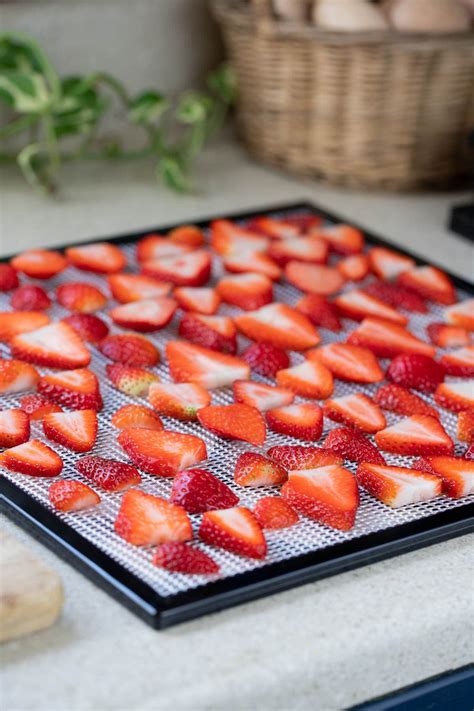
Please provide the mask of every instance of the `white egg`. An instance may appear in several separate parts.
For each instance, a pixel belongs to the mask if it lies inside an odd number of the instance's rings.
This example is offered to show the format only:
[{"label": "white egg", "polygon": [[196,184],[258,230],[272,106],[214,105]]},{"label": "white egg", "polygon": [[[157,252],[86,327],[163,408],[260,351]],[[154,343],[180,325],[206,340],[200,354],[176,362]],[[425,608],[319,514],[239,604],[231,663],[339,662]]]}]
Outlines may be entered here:
[{"label": "white egg", "polygon": [[273,7],[276,15],[283,19],[294,21],[305,21],[309,19],[310,15],[310,10],[312,6],[312,0],[273,0]]},{"label": "white egg", "polygon": [[319,27],[336,31],[378,31],[388,29],[388,24],[383,14],[378,7],[372,4],[367,0],[316,0],[315,6],[313,12],[313,22]]}]

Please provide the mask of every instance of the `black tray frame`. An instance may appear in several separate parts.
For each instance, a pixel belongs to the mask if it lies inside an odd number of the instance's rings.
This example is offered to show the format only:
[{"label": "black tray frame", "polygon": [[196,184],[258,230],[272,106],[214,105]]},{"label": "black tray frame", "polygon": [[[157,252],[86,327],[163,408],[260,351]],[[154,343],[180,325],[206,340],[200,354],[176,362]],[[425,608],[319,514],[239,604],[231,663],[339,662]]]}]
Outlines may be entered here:
[{"label": "black tray frame", "polygon": [[[51,511],[3,476],[0,483],[0,509],[15,522],[155,629],[161,629],[242,603],[269,595],[430,545],[474,531],[474,502],[463,506],[331,546],[325,549],[305,554],[240,574],[171,596],[161,596],[150,586],[119,564],[60,519]],[[306,201],[256,209],[226,216],[232,220],[248,219],[260,215],[300,210],[308,211],[334,222],[342,222],[343,218]],[[83,243],[103,240],[118,243],[134,241],[152,232],[167,232],[177,224],[146,229],[111,237],[94,238]],[[425,260],[360,227],[369,243],[389,246],[412,257],[421,265]],[[474,293],[474,287],[459,277],[448,274],[456,286],[470,293]],[[214,217],[193,222],[201,227],[207,227]]]}]

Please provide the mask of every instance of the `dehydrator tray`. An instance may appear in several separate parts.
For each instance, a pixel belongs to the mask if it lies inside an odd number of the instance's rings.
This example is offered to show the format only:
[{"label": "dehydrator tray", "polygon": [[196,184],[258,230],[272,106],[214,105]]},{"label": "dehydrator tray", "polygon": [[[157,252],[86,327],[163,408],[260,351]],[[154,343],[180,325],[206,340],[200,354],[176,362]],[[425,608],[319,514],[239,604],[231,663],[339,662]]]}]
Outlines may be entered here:
[{"label": "dehydrator tray", "polygon": [[[334,530],[303,517],[293,528],[265,532],[268,544],[268,555],[264,561],[256,561],[199,543],[220,565],[220,575],[210,578],[172,573],[151,564],[152,549],[131,546],[114,532],[113,524],[122,494],[102,492],[100,506],[74,513],[59,513],[48,502],[49,480],[19,475],[3,470],[1,500],[4,512],[153,627],[162,628],[212,612],[464,534],[474,530],[474,495],[457,500],[442,496],[432,500],[395,509],[389,508],[363,491],[354,529],[345,532]],[[205,441],[209,455],[207,463],[210,470],[234,489],[240,497],[240,505],[252,508],[259,499],[274,492],[269,488],[248,489],[236,486],[233,480],[234,463],[241,452],[250,448],[244,443],[220,439],[196,423],[163,418],[165,428],[197,435]],[[111,424],[111,416],[122,405],[143,400],[126,396],[114,388],[105,376],[106,359],[97,348],[91,346],[92,359],[90,367],[99,378],[105,405],[99,416],[99,434],[92,453],[125,461],[126,457],[116,440],[116,431]],[[299,203],[226,216],[241,224],[256,216],[266,215],[280,218],[288,215],[317,214],[328,223],[344,222],[342,218],[309,204]],[[132,271],[136,271],[134,242],[152,232],[165,233],[177,225],[166,225],[117,236],[97,238],[89,241],[109,241],[120,245],[126,254]],[[47,288],[51,290],[64,281],[82,280],[104,287],[104,277],[70,269],[48,281]],[[426,326],[433,320],[441,320],[442,308],[434,303],[427,314],[410,314],[410,330],[424,338]],[[142,490],[167,498],[170,492],[171,480],[142,473]],[[179,315],[168,326],[157,333],[147,335],[163,353],[165,341],[176,337]],[[277,283],[274,288],[274,300],[294,304],[302,293],[288,284]],[[334,398],[356,390],[372,395],[378,386],[347,383],[335,380]],[[79,455],[57,445],[64,462],[63,478],[80,478],[73,466]],[[321,327],[322,343],[343,341],[354,324],[345,320],[346,329],[336,334]],[[298,444],[298,440],[269,431],[263,452],[276,444]],[[443,409],[441,419],[447,432],[456,441],[456,415]],[[233,402],[231,387],[212,391],[214,405]],[[473,292],[473,286],[450,274],[461,301]],[[410,458],[384,453],[388,464],[409,466]],[[381,244],[401,249],[378,237],[363,230],[368,245]],[[55,302],[49,311],[52,321],[68,314]],[[153,370],[165,381],[170,381],[167,365],[163,362]],[[4,396],[1,408],[18,406],[18,397]],[[218,314],[236,315],[238,309],[222,304]],[[116,303],[111,300],[100,316],[119,333],[105,312]],[[9,295],[0,294],[0,311],[8,309]],[[40,424],[32,422],[32,436],[43,438]],[[9,357],[8,346],[0,343],[0,357]],[[337,424],[325,419],[324,435]],[[385,412],[388,425],[397,420],[397,415]],[[194,223],[205,230],[213,218]],[[301,354],[291,353],[293,365],[303,359]],[[192,515],[193,529],[197,531],[200,516]],[[221,276],[217,262],[213,272],[213,282]],[[239,335],[239,352],[249,342]],[[465,446],[456,442],[456,454],[461,454]],[[347,468],[354,472],[357,465],[346,462]],[[44,368],[38,368],[42,375],[49,371]],[[420,264],[425,261],[411,254]],[[255,380],[266,380],[252,374]],[[432,398],[424,396],[432,405]]]}]

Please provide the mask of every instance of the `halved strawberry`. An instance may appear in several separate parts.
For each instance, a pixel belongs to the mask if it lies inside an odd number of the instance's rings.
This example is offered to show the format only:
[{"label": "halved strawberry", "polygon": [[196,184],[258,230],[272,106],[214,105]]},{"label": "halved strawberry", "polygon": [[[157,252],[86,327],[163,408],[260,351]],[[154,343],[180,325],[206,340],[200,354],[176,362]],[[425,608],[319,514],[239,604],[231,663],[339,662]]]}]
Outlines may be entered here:
[{"label": "halved strawberry", "polygon": [[94,373],[87,369],[79,369],[42,376],[38,384],[38,392],[58,404],[74,409],[90,409],[101,410],[103,405],[98,379]]},{"label": "halved strawberry", "polygon": [[7,292],[17,288],[19,285],[19,281],[17,273],[15,269],[9,264],[4,263],[0,263],[0,292]]},{"label": "halved strawberry", "polygon": [[269,241],[268,239],[241,227],[228,220],[215,220],[211,225],[211,245],[215,252],[223,256],[233,256],[237,254],[266,251]]},{"label": "halved strawberry", "polygon": [[308,318],[288,305],[280,303],[273,303],[265,306],[255,311],[235,317],[234,321],[240,331],[251,340],[270,343],[277,348],[300,351],[310,348],[318,344],[320,340],[319,334]]},{"label": "halved strawberry", "polygon": [[173,295],[180,307],[184,310],[209,315],[213,315],[218,309],[220,302],[220,298],[217,292],[214,288],[202,287],[178,287],[174,289]]},{"label": "halved strawberry", "polygon": [[337,268],[346,281],[355,281],[357,282],[362,280],[367,276],[370,267],[367,255],[363,254],[356,254],[344,258],[337,263]]},{"label": "halved strawberry", "polygon": [[100,351],[110,360],[128,365],[135,366],[154,367],[160,360],[160,354],[157,348],[145,337],[138,334],[126,333],[124,334],[116,334],[110,335],[103,339],[99,345]]},{"label": "halved strawberry", "polygon": [[35,389],[40,377],[36,369],[32,366],[19,360],[13,359],[0,359],[0,394],[10,394],[22,392]]},{"label": "halved strawberry", "polygon": [[263,529],[280,529],[290,527],[299,522],[299,517],[296,511],[280,496],[267,496],[259,500],[254,508],[254,514]]},{"label": "halved strawberry", "polygon": [[233,256],[229,256],[223,259],[223,266],[228,272],[239,273],[253,273],[263,275],[272,280],[277,280],[281,277],[282,271],[276,262],[269,255],[259,252],[248,253],[244,252],[243,254],[237,254]]},{"label": "halved strawberry", "polygon": [[237,330],[231,318],[226,316],[206,316],[195,313],[185,313],[180,322],[178,332],[181,337],[192,342],[204,347],[224,353],[234,354],[237,350]]},{"label": "halved strawberry", "polygon": [[112,417],[111,422],[113,426],[119,429],[125,429],[131,427],[140,427],[148,429],[163,430],[163,423],[157,414],[149,408],[141,405],[130,404],[121,407],[116,411]]},{"label": "halved strawberry", "polygon": [[46,414],[43,418],[43,429],[44,433],[48,439],[76,452],[85,452],[89,451],[93,448],[97,435],[98,427],[97,414],[94,409],[69,412],[52,413]]},{"label": "halved strawberry", "polygon": [[300,237],[293,239],[276,241],[270,245],[268,252],[269,256],[279,264],[284,265],[293,260],[310,263],[323,264],[327,263],[328,253],[329,249],[327,243],[317,237]]},{"label": "halved strawberry", "polygon": [[381,386],[374,395],[374,401],[384,409],[403,415],[427,415],[438,418],[440,417],[438,411],[419,396],[402,386],[394,383],[388,383]]},{"label": "halved strawberry", "polygon": [[282,465],[260,454],[253,452],[244,452],[238,457],[234,471],[234,479],[237,484],[244,487],[249,487],[272,486],[284,483],[288,479],[288,474]]},{"label": "halved strawberry", "polygon": [[177,286],[203,286],[209,279],[211,275],[211,258],[207,251],[200,250],[173,257],[174,256],[144,261],[142,265],[143,274],[170,282]]},{"label": "halved strawberry", "polygon": [[314,350],[309,351],[306,355],[310,361],[319,362],[326,366],[333,374],[337,378],[344,381],[363,383],[371,383],[383,380],[383,373],[377,360],[372,352],[365,348],[344,343],[330,343],[322,346]]},{"label": "halved strawberry", "polygon": [[174,381],[184,383],[189,382],[198,384],[207,389],[211,389],[231,385],[235,380],[248,378],[250,374],[250,368],[242,359],[226,354],[222,354],[185,341],[168,341],[166,345],[166,354],[171,375]]},{"label": "halved strawberry", "polygon": [[404,467],[383,465],[364,462],[359,465],[356,475],[358,481],[365,490],[388,506],[395,508],[402,506],[432,499],[441,494],[441,481],[431,474]]},{"label": "halved strawberry", "polygon": [[62,408],[44,396],[38,393],[23,396],[20,400],[20,409],[29,417],[30,421],[41,421],[46,414],[53,413],[62,412]]},{"label": "halved strawberry", "polygon": [[282,387],[290,390],[300,396],[315,399],[325,399],[332,394],[334,385],[331,371],[319,361],[306,360],[299,364],[283,370],[278,371],[276,378],[278,384]]},{"label": "halved strawberry", "polygon": [[438,404],[445,409],[455,412],[459,412],[468,409],[474,409],[474,379],[457,382],[449,382],[441,383],[437,388],[435,392],[435,399]]},{"label": "halved strawberry", "polygon": [[409,456],[420,455],[451,454],[454,450],[453,442],[446,432],[438,419],[425,415],[412,415],[376,433],[375,440],[378,446],[385,451]]},{"label": "halved strawberry", "polygon": [[474,493],[474,462],[465,459],[460,457],[450,456],[428,456],[420,459],[414,462],[413,467],[423,471],[428,472],[441,479],[443,493],[452,498],[459,498]]},{"label": "halved strawberry", "polygon": [[339,427],[329,432],[323,444],[324,448],[331,451],[347,460],[355,462],[370,462],[376,464],[384,464],[385,461],[382,455],[369,439],[359,432],[351,428],[345,427]]},{"label": "halved strawberry", "polygon": [[288,482],[284,484],[281,490],[282,497],[299,512],[317,522],[339,530],[349,530],[354,526],[356,513],[359,505],[359,494],[356,480],[348,470],[339,465],[329,465],[312,469],[298,470],[289,472]]},{"label": "halved strawberry", "polygon": [[355,227],[345,224],[337,224],[330,226],[317,228],[309,234],[315,234],[328,242],[330,247],[334,252],[345,255],[354,254],[361,252],[364,246],[365,241],[363,233]]},{"label": "halved strawberry", "polygon": [[193,249],[199,248],[205,244],[205,238],[202,230],[194,225],[182,225],[169,231],[166,238],[177,244],[187,246]]},{"label": "halved strawberry", "polygon": [[462,327],[474,332],[474,298],[471,298],[448,307],[444,311],[444,320],[449,324]]},{"label": "halved strawberry", "polygon": [[108,275],[108,284],[112,295],[114,299],[121,303],[126,303],[167,296],[171,289],[171,284],[143,275],[123,273]]},{"label": "halved strawberry", "polygon": [[63,307],[72,311],[76,311],[84,313],[90,313],[101,309],[107,304],[107,298],[96,286],[83,282],[69,282],[59,286],[56,291],[56,299]]},{"label": "halved strawberry", "polygon": [[368,254],[371,269],[375,275],[384,280],[390,280],[394,279],[401,273],[415,267],[415,261],[410,257],[401,253],[386,247],[380,246],[376,246],[369,249]]},{"label": "halved strawberry", "polygon": [[201,425],[218,436],[245,441],[255,445],[261,445],[265,442],[266,432],[265,421],[259,411],[255,408],[244,404],[238,403],[227,405],[210,405],[198,410],[197,416]]},{"label": "halved strawberry", "polygon": [[302,231],[301,227],[286,220],[281,220],[267,216],[259,216],[251,219],[248,224],[248,229],[266,236],[272,239],[279,240],[284,240],[298,237]]},{"label": "halved strawberry", "polygon": [[96,344],[108,335],[109,331],[108,325],[101,319],[95,315],[91,314],[77,313],[72,314],[64,319],[62,320],[73,328],[83,340]]},{"label": "halved strawberry", "polygon": [[137,261],[141,262],[170,257],[178,257],[189,252],[194,248],[189,245],[183,244],[178,242],[156,234],[149,234],[137,242],[136,253]]},{"label": "halved strawberry", "polygon": [[25,284],[17,288],[11,296],[10,303],[13,309],[20,311],[39,311],[48,309],[51,305],[51,301],[45,290],[39,286],[31,284]]},{"label": "halved strawberry", "polygon": [[47,315],[40,311],[26,311],[16,312],[0,312],[0,341],[8,341],[16,335],[33,331],[38,329],[48,324],[50,320]]},{"label": "halved strawberry", "polygon": [[240,402],[254,407],[260,411],[265,412],[270,409],[284,406],[290,404],[294,399],[294,393],[288,390],[257,382],[240,380],[233,383],[233,393],[235,402]]},{"label": "halved strawberry", "polygon": [[110,364],[106,366],[106,373],[108,378],[117,389],[125,394],[138,397],[147,395],[152,384],[161,382],[159,376],[145,369],[117,363],[118,364]]},{"label": "halved strawberry", "polygon": [[166,477],[174,477],[178,471],[190,467],[207,458],[206,445],[202,439],[193,435],[183,434],[177,432],[149,430],[141,428],[128,428],[120,432],[118,436],[118,442],[135,465],[150,474]]},{"label": "halved strawberry", "polygon": [[192,529],[190,520],[184,509],[161,498],[135,489],[131,489],[124,493],[114,527],[117,534],[133,545],[138,546],[160,544],[170,542],[184,542],[192,539]]},{"label": "halved strawberry", "polygon": [[158,297],[151,299],[145,299],[140,301],[136,301],[121,305],[110,310],[109,315],[116,324],[121,327],[142,332],[151,332],[159,330],[166,326],[171,320],[177,308],[177,304],[173,299],[166,297]]},{"label": "halved strawberry", "polygon": [[441,322],[435,322],[428,325],[427,330],[428,336],[433,344],[441,348],[451,348],[455,347],[466,346],[472,342],[468,330],[462,327],[448,325]]},{"label": "halved strawberry", "polygon": [[12,472],[39,477],[54,477],[59,475],[63,467],[63,461],[57,453],[38,439],[33,439],[4,451],[0,456],[0,464]]},{"label": "halved strawberry", "polygon": [[125,256],[118,246],[109,243],[99,242],[94,244],[82,245],[68,248],[65,253],[67,258],[72,265],[80,270],[108,274],[116,273],[124,269],[127,263]]},{"label": "halved strawberry", "polygon": [[267,453],[270,458],[279,463],[287,470],[296,470],[311,469],[324,466],[343,463],[343,459],[332,452],[315,446],[289,445],[278,445],[269,449]]},{"label": "halved strawberry", "polygon": [[366,293],[359,289],[343,293],[334,299],[334,303],[342,316],[358,321],[362,321],[365,317],[374,317],[400,324],[404,326],[408,323],[408,319],[384,302]]},{"label": "halved strawberry", "polygon": [[337,308],[322,295],[314,294],[307,294],[296,303],[295,308],[309,318],[316,326],[320,326],[332,331],[337,332],[341,330],[341,324]]},{"label": "halved strawberry", "polygon": [[65,512],[74,512],[84,510],[93,507],[100,503],[100,496],[87,485],[77,480],[60,480],[51,484],[48,491],[48,497],[52,505],[58,510]]},{"label": "halved strawberry", "polygon": [[328,295],[338,292],[345,283],[344,277],[336,268],[320,264],[306,263],[299,261],[291,261],[286,264],[284,272],[287,280],[294,286],[302,291],[313,294]]},{"label": "halved strawberry", "polygon": [[382,357],[393,357],[401,353],[420,353],[429,356],[433,356],[436,348],[417,338],[401,325],[381,319],[375,318],[365,318],[349,336],[347,340],[348,343],[365,347],[369,349],[376,355]]},{"label": "halved strawberry", "polygon": [[267,544],[261,528],[255,516],[249,509],[238,507],[228,509],[205,512],[199,529],[199,537],[205,542],[236,554],[257,559],[265,558],[267,551]]},{"label": "halved strawberry", "polygon": [[245,273],[222,278],[218,283],[216,289],[221,299],[225,302],[248,311],[255,309],[270,303],[273,298],[272,282],[269,278],[261,274]]},{"label": "halved strawberry", "polygon": [[323,406],[323,414],[333,421],[346,424],[367,433],[374,433],[382,429],[386,426],[386,421],[382,412],[376,403],[369,397],[363,393],[357,392],[341,397],[327,400]]},{"label": "halved strawberry", "polygon": [[306,441],[315,441],[319,439],[322,433],[323,421],[323,416],[322,409],[316,403],[299,403],[273,409],[267,412],[266,417],[267,423],[271,430],[275,432]]},{"label": "halved strawberry", "polygon": [[397,283],[411,289],[424,298],[443,304],[449,305],[456,303],[456,293],[449,277],[442,271],[432,266],[425,265],[408,270],[398,275],[397,279]]},{"label": "halved strawberry", "polygon": [[296,213],[298,214],[288,215],[285,218],[285,222],[296,227],[303,233],[307,233],[322,225],[324,221],[322,217],[319,215],[304,213]]},{"label": "halved strawberry", "polygon": [[246,349],[242,353],[240,357],[249,365],[252,371],[268,378],[274,378],[277,372],[282,369],[287,368],[290,364],[290,360],[285,351],[280,349],[269,343],[261,342],[263,343],[253,343]]},{"label": "halved strawberry", "polygon": [[181,505],[186,511],[193,514],[200,513],[210,510],[216,510],[234,507],[239,501],[239,497],[225,484],[210,472],[203,469],[195,468],[179,472],[173,480],[170,499],[173,503]]},{"label": "halved strawberry", "polygon": [[30,434],[30,423],[28,415],[22,409],[10,409],[0,411],[0,447],[13,447],[28,441]]},{"label": "halved strawberry", "polygon": [[156,550],[152,559],[152,563],[158,567],[163,568],[171,572],[194,575],[211,575],[219,573],[220,569],[218,564],[206,553],[195,547],[192,547],[181,542],[168,542],[160,545]]},{"label": "halved strawberry", "polygon": [[132,486],[140,484],[142,479],[140,474],[137,469],[129,464],[119,461],[98,456],[88,455],[77,460],[75,464],[76,470],[84,477],[103,490],[110,492],[120,492]]},{"label": "halved strawberry", "polygon": [[457,436],[459,440],[464,441],[469,443],[474,442],[474,410],[466,410],[460,411],[458,415],[457,428]]},{"label": "halved strawberry", "polygon": [[55,322],[33,331],[14,336],[10,342],[11,351],[13,356],[25,361],[38,365],[54,368],[69,369],[80,368],[89,364],[91,359],[90,353],[75,330],[65,322]]},{"label": "halved strawberry", "polygon": [[155,383],[150,386],[148,396],[148,400],[155,410],[161,415],[169,417],[173,417],[180,420],[193,420],[197,419],[197,412],[200,408],[208,406],[211,402],[211,397],[207,390],[198,384],[192,383]]},{"label": "halved strawberry", "polygon": [[386,378],[390,381],[408,388],[413,388],[422,392],[431,393],[435,391],[437,387],[444,379],[445,375],[445,371],[442,365],[430,357],[422,354],[413,353],[399,354],[392,360],[386,372]]},{"label": "halved strawberry", "polygon": [[443,355],[440,359],[440,363],[444,368],[447,374],[460,377],[474,377],[474,346],[466,346],[450,353]]},{"label": "halved strawberry", "polygon": [[412,312],[421,313],[426,313],[428,310],[424,300],[415,292],[398,284],[377,280],[363,287],[364,292],[376,298],[397,309],[404,309]]},{"label": "halved strawberry", "polygon": [[67,261],[62,254],[56,251],[51,251],[43,249],[31,249],[22,252],[11,260],[11,265],[15,270],[23,273],[32,278],[39,279],[49,279],[65,269],[67,265]]}]

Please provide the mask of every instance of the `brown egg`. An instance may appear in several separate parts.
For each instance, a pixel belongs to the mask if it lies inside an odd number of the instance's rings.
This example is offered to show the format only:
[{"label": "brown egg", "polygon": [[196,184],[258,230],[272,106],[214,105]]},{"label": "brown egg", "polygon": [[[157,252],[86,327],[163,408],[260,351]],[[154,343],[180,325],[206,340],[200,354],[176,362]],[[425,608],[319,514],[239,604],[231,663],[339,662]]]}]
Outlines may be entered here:
[{"label": "brown egg", "polygon": [[307,21],[310,17],[310,10],[312,6],[312,0],[273,0],[273,6],[275,14],[282,19],[293,21]]},{"label": "brown egg", "polygon": [[367,0],[316,0],[313,12],[313,22],[319,27],[336,31],[378,31],[388,29],[388,24],[379,8],[372,4]]},{"label": "brown egg", "polygon": [[424,33],[443,33],[464,32],[470,30],[471,19],[468,9],[457,0],[399,0],[393,3],[390,12],[390,20],[393,27],[401,32]]},{"label": "brown egg", "polygon": [[460,1],[469,11],[471,15],[471,17],[474,21],[474,0],[460,0]]}]

